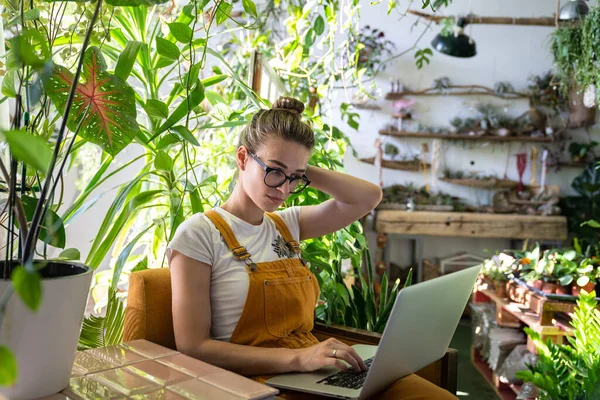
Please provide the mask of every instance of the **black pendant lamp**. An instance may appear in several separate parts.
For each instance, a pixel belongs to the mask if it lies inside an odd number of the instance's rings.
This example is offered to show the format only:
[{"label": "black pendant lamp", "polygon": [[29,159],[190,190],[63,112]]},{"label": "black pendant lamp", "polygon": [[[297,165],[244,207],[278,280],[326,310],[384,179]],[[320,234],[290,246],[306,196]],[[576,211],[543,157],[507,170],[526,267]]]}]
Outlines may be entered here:
[{"label": "black pendant lamp", "polygon": [[464,34],[464,27],[467,25],[466,18],[459,18],[454,28],[454,34],[445,36],[438,34],[431,43],[434,49],[437,51],[450,56],[464,58],[472,57],[476,55],[476,46],[474,41],[468,36]]},{"label": "black pendant lamp", "polygon": [[571,0],[564,4],[561,8],[559,12],[559,20],[564,21],[570,21],[579,20],[589,12],[589,8],[587,4],[582,0]]}]

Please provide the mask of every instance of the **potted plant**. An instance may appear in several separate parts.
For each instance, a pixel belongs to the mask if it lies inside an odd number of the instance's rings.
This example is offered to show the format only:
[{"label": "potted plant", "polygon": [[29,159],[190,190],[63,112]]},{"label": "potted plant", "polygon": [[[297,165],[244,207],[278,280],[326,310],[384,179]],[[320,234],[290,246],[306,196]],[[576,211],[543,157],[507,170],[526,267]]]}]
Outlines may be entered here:
[{"label": "potted plant", "polygon": [[395,49],[395,46],[393,42],[385,38],[385,33],[377,28],[372,28],[368,25],[364,25],[358,33],[350,38],[350,51],[351,57],[355,57],[356,52],[358,52],[358,58],[357,69],[365,69],[365,75],[369,77],[373,77],[380,71],[385,69],[383,62],[386,58],[390,56]]},{"label": "potted plant", "polygon": [[491,281],[491,284],[495,291],[497,296],[503,298],[507,297],[506,285],[508,281],[507,272],[509,271],[502,269],[502,265],[496,259],[492,258],[485,261],[482,270],[482,274]]},{"label": "potted plant", "polygon": [[388,160],[394,160],[399,153],[399,151],[398,147],[393,144],[388,142],[389,143],[385,143],[384,148],[384,154]]},{"label": "potted plant", "polygon": [[[5,190],[4,211],[8,217],[6,228],[6,256],[0,267],[0,397],[17,398],[38,398],[57,393],[66,387],[70,378],[93,271],[89,266],[78,262],[80,255],[77,249],[64,249],[66,244],[65,222],[57,213],[63,195],[56,190],[76,149],[86,142],[98,143],[113,158],[141,132],[136,120],[134,90],[117,74],[109,73],[99,48],[90,45],[96,22],[100,17],[103,1],[98,0],[86,16],[87,26],[79,40],[72,70],[52,59],[51,44],[53,39],[45,35],[48,31],[43,21],[57,17],[45,18],[54,11],[39,5],[44,13],[40,20],[40,10],[24,4],[7,6],[9,14],[22,16],[23,11],[28,17],[15,19],[12,37],[9,42],[3,91],[15,99],[12,128],[1,132],[1,139],[9,151],[9,164],[0,156],[0,176]],[[121,60],[125,63],[130,55],[124,54]]]},{"label": "potted plant", "polygon": [[573,142],[570,144],[568,149],[570,154],[573,161],[578,162],[587,162],[591,158],[595,158],[593,150],[599,143],[595,141],[591,141],[590,143],[583,143]]},{"label": "potted plant", "polygon": [[576,271],[576,279],[575,283],[572,287],[572,293],[574,296],[578,296],[582,289],[589,293],[595,289],[596,283],[596,279],[598,272],[591,259],[586,258],[581,261],[579,266]]},{"label": "potted plant", "polygon": [[519,371],[516,376],[526,382],[532,382],[540,391],[538,398],[545,400],[570,400],[574,399],[589,400],[600,398],[599,376],[596,372],[600,370],[600,348],[597,342],[600,337],[600,313],[595,309],[598,305],[595,299],[595,292],[587,294],[581,294],[571,320],[571,326],[575,334],[567,337],[568,343],[562,344],[555,344],[548,340],[544,340],[540,334],[535,332],[529,328],[524,328],[537,349],[538,357],[536,365],[527,365],[527,370]]},{"label": "potted plant", "polygon": [[556,290],[556,294],[571,294],[571,285],[574,280],[578,265],[575,260],[577,256],[577,250],[568,250],[562,253],[557,251],[555,254],[556,264],[554,268],[554,274],[557,279],[559,284]]},{"label": "potted plant", "polygon": [[557,264],[554,269],[554,274],[558,280],[559,285],[556,289],[556,294],[571,294],[571,285],[575,278],[575,274],[577,270],[577,263],[575,259],[578,253],[574,250],[569,250],[561,254],[557,252],[556,256]]},{"label": "potted plant", "polygon": [[587,108],[583,101],[583,92],[584,86],[581,85],[581,76],[585,74],[581,69],[583,65],[584,51],[585,44],[588,36],[583,34],[583,27],[561,27],[555,30],[552,35],[551,42],[552,52],[554,56],[554,66],[558,80],[560,81],[560,91],[563,97],[568,97],[569,115],[569,127],[575,127],[588,126],[594,124],[596,117],[596,107]]}]

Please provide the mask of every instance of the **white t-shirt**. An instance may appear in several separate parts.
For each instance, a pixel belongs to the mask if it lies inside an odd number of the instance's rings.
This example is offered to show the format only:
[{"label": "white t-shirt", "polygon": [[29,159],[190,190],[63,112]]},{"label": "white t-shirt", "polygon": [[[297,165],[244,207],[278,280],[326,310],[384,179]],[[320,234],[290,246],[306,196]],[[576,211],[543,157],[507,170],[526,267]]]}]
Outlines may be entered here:
[{"label": "white t-shirt", "polygon": [[[212,319],[211,324],[211,338],[219,340],[229,341],[242,313],[248,293],[249,280],[244,261],[237,261],[214,224],[201,212],[189,218],[180,225],[168,247],[167,254],[170,262],[171,250],[175,250],[188,257],[212,266],[210,290]],[[252,261],[256,263],[273,261],[294,256],[277,230],[275,223],[265,215],[261,224],[257,226],[250,224],[217,206],[215,209],[231,228],[240,245],[245,247],[251,255]],[[284,221],[294,239],[299,241],[299,220],[300,206],[295,206],[276,212]]]}]

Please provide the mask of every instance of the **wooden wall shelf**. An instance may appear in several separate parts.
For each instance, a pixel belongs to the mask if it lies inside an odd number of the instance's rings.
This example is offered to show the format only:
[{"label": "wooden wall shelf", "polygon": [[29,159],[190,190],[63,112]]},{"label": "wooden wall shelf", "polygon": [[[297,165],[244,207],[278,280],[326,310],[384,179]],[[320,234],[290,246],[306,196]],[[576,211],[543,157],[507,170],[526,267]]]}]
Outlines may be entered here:
[{"label": "wooden wall shelf", "polygon": [[518,186],[518,182],[506,179],[499,179],[495,178],[489,179],[473,179],[465,178],[461,179],[439,178],[439,180],[445,182],[458,185],[486,189],[505,189],[514,188]]},{"label": "wooden wall shelf", "polygon": [[352,103],[352,106],[357,109],[366,110],[380,110],[383,108],[382,107],[376,104],[371,104],[367,103],[367,104],[356,103]]},{"label": "wooden wall shelf", "polygon": [[381,233],[408,235],[413,235],[455,237],[518,239],[567,240],[567,219],[563,216],[536,216],[516,214],[500,214],[416,211],[411,212],[396,210],[382,210],[377,212],[376,219],[376,230]]},{"label": "wooden wall shelf", "polygon": [[[488,16],[466,15],[464,18],[468,24],[506,25],[542,26],[549,27],[555,27],[557,23],[555,16],[551,17],[504,17]],[[445,19],[458,19],[454,16],[442,16],[430,14],[415,10],[408,10],[408,13],[433,22],[439,23]],[[574,25],[571,23],[562,23],[561,21],[560,25],[564,24],[567,25]]]},{"label": "wooden wall shelf", "polygon": [[486,87],[475,85],[470,85],[468,86],[453,86],[443,91],[435,88],[431,88],[419,91],[413,91],[391,92],[385,95],[385,100],[398,100],[406,96],[468,96],[483,95],[492,96],[504,99],[526,99],[527,95],[516,92],[498,93],[491,89]]},{"label": "wooden wall shelf", "polygon": [[[422,164],[409,161],[400,161],[382,160],[382,166],[385,168],[407,171],[412,171],[416,172],[422,170]],[[360,161],[366,163],[374,165],[375,163],[375,157],[365,158],[360,159]],[[429,164],[427,164],[427,168],[430,168],[432,166]]]},{"label": "wooden wall shelf", "polygon": [[523,142],[546,143],[551,143],[554,139],[551,137],[544,136],[540,137],[524,136],[492,136],[488,135],[484,136],[473,136],[462,134],[452,134],[450,133],[446,134],[422,132],[390,131],[392,130],[382,130],[378,132],[382,135],[395,137],[408,138],[438,139],[459,141],[463,140],[468,141],[495,142]]},{"label": "wooden wall shelf", "polygon": [[586,168],[588,164],[587,162],[567,161],[560,161],[560,162],[548,165],[550,166],[548,167],[559,167],[578,168]]}]

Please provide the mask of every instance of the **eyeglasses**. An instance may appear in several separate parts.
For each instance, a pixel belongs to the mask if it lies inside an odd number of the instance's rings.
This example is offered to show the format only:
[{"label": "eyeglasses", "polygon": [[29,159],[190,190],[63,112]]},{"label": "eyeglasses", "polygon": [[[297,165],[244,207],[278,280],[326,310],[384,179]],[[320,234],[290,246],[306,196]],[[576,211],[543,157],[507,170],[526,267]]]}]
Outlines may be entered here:
[{"label": "eyeglasses", "polygon": [[310,180],[304,174],[300,176],[287,176],[284,171],[278,168],[270,168],[262,162],[258,156],[249,151],[248,152],[251,156],[265,171],[264,182],[268,187],[277,188],[283,185],[289,179],[289,185],[290,193],[296,194],[302,191],[310,184]]}]

